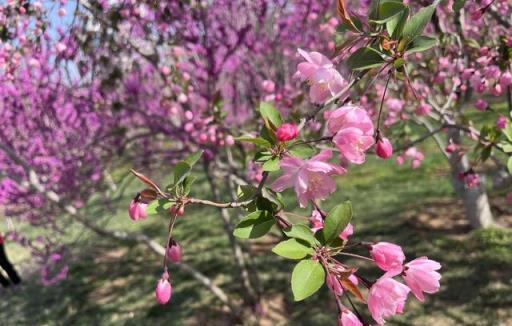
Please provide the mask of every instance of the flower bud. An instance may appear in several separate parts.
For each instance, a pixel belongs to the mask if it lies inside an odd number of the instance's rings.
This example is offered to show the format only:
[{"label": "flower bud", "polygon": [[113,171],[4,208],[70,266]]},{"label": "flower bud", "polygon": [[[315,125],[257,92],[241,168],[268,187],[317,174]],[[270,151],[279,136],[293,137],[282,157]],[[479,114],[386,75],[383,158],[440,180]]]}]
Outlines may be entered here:
[{"label": "flower bud", "polygon": [[455,153],[453,152],[457,151],[458,147],[457,145],[453,143],[449,143],[446,147],[445,149],[447,153]]},{"label": "flower bud", "polygon": [[136,221],[140,219],[145,219],[147,218],[147,214],[146,210],[147,204],[137,201],[137,198],[132,200],[129,206],[129,215],[132,220]]},{"label": "flower bud", "polygon": [[172,292],[172,288],[170,283],[168,280],[168,274],[164,273],[161,278],[158,282],[155,291],[156,298],[158,302],[159,303],[163,305],[164,304],[168,303],[171,297]]},{"label": "flower bud", "polygon": [[289,141],[295,139],[298,135],[298,130],[296,125],[291,123],[284,123],[286,124],[282,124],[278,129],[277,128],[276,135],[279,141],[283,142],[284,141]]},{"label": "flower bud", "polygon": [[185,215],[184,214],[184,205],[173,205],[172,207],[171,205],[171,210],[170,210],[172,215],[181,216]]},{"label": "flower bud", "polygon": [[376,146],[376,152],[379,157],[383,159],[387,159],[391,157],[393,153],[393,149],[391,144],[388,138],[383,137],[378,140]]},{"label": "flower bud", "polygon": [[182,249],[178,242],[175,241],[171,239],[167,250],[167,256],[171,261],[175,263],[179,263],[181,261],[182,257]]},{"label": "flower bud", "polygon": [[341,296],[343,293],[343,289],[339,281],[334,274],[328,273],[327,277],[326,278],[326,283],[329,289],[336,295]]},{"label": "flower bud", "polygon": [[375,261],[378,266],[383,270],[387,272],[396,272],[396,275],[401,272],[403,264],[405,257],[401,247],[395,244],[384,242],[380,242],[371,246],[370,251],[371,256]]}]

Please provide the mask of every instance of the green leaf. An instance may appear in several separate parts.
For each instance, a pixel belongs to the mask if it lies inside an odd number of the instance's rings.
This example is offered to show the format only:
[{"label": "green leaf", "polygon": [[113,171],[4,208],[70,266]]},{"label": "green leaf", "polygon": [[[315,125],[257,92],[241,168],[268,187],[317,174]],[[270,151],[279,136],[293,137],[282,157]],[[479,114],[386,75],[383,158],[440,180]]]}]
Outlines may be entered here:
[{"label": "green leaf", "polygon": [[284,207],[284,203],[282,200],[282,195],[279,193],[277,193],[270,189],[264,186],[261,190],[261,196],[265,199],[266,199],[272,203],[275,204],[275,210],[273,211],[278,211]]},{"label": "green leaf", "polygon": [[509,157],[509,158],[507,162],[507,168],[510,174],[512,174],[512,157]]},{"label": "green leaf", "polygon": [[455,12],[459,12],[464,6],[467,0],[455,0],[452,6],[453,11]]},{"label": "green leaf", "polygon": [[310,296],[320,289],[325,281],[325,270],[319,261],[309,260],[301,260],[295,267],[292,273],[291,282],[291,286],[295,301],[300,301]]},{"label": "green leaf", "polygon": [[274,105],[268,102],[261,102],[259,107],[260,113],[264,120],[269,121],[276,128],[280,126],[282,122],[281,117],[279,112],[274,106]]},{"label": "green leaf", "polygon": [[352,207],[351,202],[347,201],[337,206],[336,206],[330,211],[325,220],[324,227],[322,231],[324,241],[328,244],[335,240],[339,235],[346,227],[350,221],[352,217]]},{"label": "green leaf", "polygon": [[174,185],[178,185],[180,183],[190,174],[191,170],[191,166],[187,163],[185,161],[181,161],[176,164],[176,165],[174,169]]},{"label": "green leaf", "polygon": [[492,153],[492,146],[488,146],[484,148],[481,153],[481,158],[482,162],[484,162],[489,158]]},{"label": "green leaf", "polygon": [[405,51],[408,53],[420,52],[425,51],[429,49],[438,45],[438,39],[434,37],[424,36],[419,36],[413,40],[409,45],[407,50]]},{"label": "green leaf", "polygon": [[378,19],[371,20],[371,22],[382,24],[387,22],[391,20],[396,16],[402,12],[406,7],[402,2],[394,1],[390,1],[386,2],[383,2],[380,6],[379,11],[379,15]]},{"label": "green leaf", "polygon": [[273,154],[269,151],[260,151],[255,154],[255,161],[258,162],[262,163],[267,161],[272,158]]},{"label": "green leaf", "polygon": [[502,129],[502,132],[511,143],[512,141],[512,124],[507,124],[506,128]]},{"label": "green leaf", "polygon": [[264,163],[262,166],[263,171],[271,172],[276,171],[277,171],[280,169],[279,162],[279,157],[275,156],[276,157],[273,157]]},{"label": "green leaf", "polygon": [[435,11],[438,4],[439,4],[439,0],[437,0],[429,6],[423,8],[413,15],[410,19],[405,25],[403,31],[402,36],[406,44],[413,40],[422,33],[425,28],[430,21]]},{"label": "green leaf", "polygon": [[240,136],[242,137],[236,137],[235,140],[240,141],[252,143],[258,146],[267,148],[271,148],[272,146],[270,142],[262,138],[258,137],[244,136]]},{"label": "green leaf", "polygon": [[409,16],[409,7],[405,7],[405,9],[398,15],[386,23],[386,28],[389,34],[393,40],[399,40],[402,35],[403,30]]},{"label": "green leaf", "polygon": [[300,158],[304,159],[313,156],[316,152],[315,148],[312,146],[308,144],[293,144],[289,149],[289,153],[294,156]]},{"label": "green leaf", "polygon": [[190,165],[190,167],[193,167],[201,157],[204,152],[203,150],[199,150],[199,151],[188,156],[184,161],[186,163]]},{"label": "green leaf", "polygon": [[257,190],[257,188],[252,185],[240,185],[237,192],[238,198],[241,201],[243,201],[251,199],[256,194]]},{"label": "green leaf", "polygon": [[385,61],[382,56],[380,52],[372,48],[368,47],[364,47],[359,49],[350,56],[346,62],[348,67],[354,70],[363,70],[381,66]]},{"label": "green leaf", "polygon": [[512,144],[511,144],[507,142],[500,142],[499,145],[502,150],[506,153],[512,153]]},{"label": "green leaf", "polygon": [[146,212],[148,215],[152,215],[163,214],[168,213],[170,208],[174,203],[174,202],[167,199],[160,199],[152,201],[151,201],[146,208]]},{"label": "green leaf", "polygon": [[395,68],[399,68],[403,66],[406,63],[404,59],[402,58],[398,58],[392,62],[394,63],[393,64]]},{"label": "green leaf", "polygon": [[185,178],[183,182],[183,192],[186,197],[189,193],[190,193],[192,185],[195,182],[196,178],[197,177],[193,177],[189,176]]},{"label": "green leaf", "polygon": [[237,224],[233,233],[236,237],[244,239],[252,239],[261,237],[268,233],[272,227],[275,221],[271,212],[267,211],[255,211],[245,217]]},{"label": "green leaf", "polygon": [[305,241],[312,245],[316,244],[317,241],[310,227],[304,224],[294,224],[289,228],[283,231],[288,237],[300,239]]},{"label": "green leaf", "polygon": [[309,246],[301,242],[296,239],[291,239],[281,242],[275,246],[272,250],[274,253],[282,257],[290,259],[302,259],[306,256],[314,253],[313,249]]}]

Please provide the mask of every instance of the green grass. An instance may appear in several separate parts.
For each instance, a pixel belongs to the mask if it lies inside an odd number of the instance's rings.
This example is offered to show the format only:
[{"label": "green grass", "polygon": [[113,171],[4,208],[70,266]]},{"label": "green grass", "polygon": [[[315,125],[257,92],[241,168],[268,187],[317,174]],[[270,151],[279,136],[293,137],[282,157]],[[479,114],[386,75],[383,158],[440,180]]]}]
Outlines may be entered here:
[{"label": "green grass", "polygon": [[[416,170],[372,158],[362,167],[352,167],[349,174],[339,179],[339,191],[324,205],[327,209],[342,200],[351,199],[355,210],[355,240],[384,240],[398,243],[404,247],[409,258],[426,255],[443,263],[441,292],[428,298],[422,305],[410,296],[405,314],[389,320],[389,325],[506,325],[512,318],[512,231],[496,229],[469,232],[466,226],[443,227],[432,223],[443,220],[445,213],[447,222],[461,219],[460,207],[455,202],[449,181],[447,165],[439,155],[428,155],[422,167]],[[23,268],[24,286],[13,291],[0,289],[0,325],[227,325],[226,317],[218,301],[190,277],[171,268],[174,292],[171,303],[165,306],[156,305],[153,295],[154,285],[161,272],[161,260],[142,246],[133,244],[122,244],[100,237],[72,223],[63,239],[72,245],[69,278],[55,286],[45,287],[40,284],[37,272],[27,253],[15,244],[8,244],[7,249],[13,261]],[[186,261],[211,278],[231,295],[240,298],[239,282],[231,273],[234,269],[227,238],[223,231],[218,212],[213,209],[197,207],[187,210],[186,216],[177,222],[175,237],[183,244]],[[270,315],[280,317],[267,325],[334,325],[336,314],[334,303],[325,287],[305,302],[293,303],[288,281],[294,263],[279,258],[270,252],[271,244],[266,244],[251,257],[256,268],[260,271],[266,299],[275,308],[267,309]],[[122,198],[107,205],[99,195],[84,209],[87,215],[108,227],[144,232],[161,241],[165,242],[166,224],[164,218],[152,217],[146,221],[133,224],[127,216],[126,209],[130,197],[139,185],[132,181]],[[378,270],[362,264],[361,271],[370,277],[378,275]],[[286,203],[294,203],[293,195],[287,192]],[[208,193],[206,186],[197,193]],[[420,221],[417,217],[426,214],[427,218]]]}]

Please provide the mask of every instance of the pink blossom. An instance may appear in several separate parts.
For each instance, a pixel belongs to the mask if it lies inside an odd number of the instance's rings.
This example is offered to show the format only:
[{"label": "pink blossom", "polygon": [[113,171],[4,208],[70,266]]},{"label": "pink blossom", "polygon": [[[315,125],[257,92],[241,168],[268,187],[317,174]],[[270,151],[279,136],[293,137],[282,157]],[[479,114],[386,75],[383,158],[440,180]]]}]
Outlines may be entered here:
[{"label": "pink blossom", "polygon": [[343,168],[327,162],[332,156],[332,150],[325,150],[308,160],[304,160],[291,156],[286,156],[280,161],[280,165],[283,170],[283,175],[274,181],[271,188],[275,191],[280,192],[287,188],[294,187],[297,196],[301,207],[306,207],[309,200],[324,199],[329,195],[336,190],[336,184],[332,177],[334,175],[342,175],[347,171]]},{"label": "pink blossom", "polygon": [[168,303],[171,297],[172,292],[172,288],[170,283],[168,280],[168,274],[164,273],[161,278],[158,282],[155,291],[156,298],[158,302],[159,303],[163,305],[164,304]]},{"label": "pink blossom", "polygon": [[496,127],[500,129],[505,129],[507,126],[507,118],[503,115],[501,115],[497,118],[496,123]]},{"label": "pink blossom", "polygon": [[277,129],[276,134],[278,140],[282,142],[287,141],[289,141],[295,139],[298,135],[298,130],[296,125],[292,123],[284,123]]},{"label": "pink blossom", "polygon": [[468,171],[470,172],[461,172],[459,175],[459,179],[465,183],[468,188],[472,188],[476,187],[479,183],[480,182],[480,178],[478,174],[472,171]]},{"label": "pink blossom", "polygon": [[376,153],[380,158],[385,159],[389,159],[393,154],[393,148],[388,138],[383,137],[377,141],[376,148]]},{"label": "pink blossom", "polygon": [[360,129],[364,134],[369,136],[373,135],[374,131],[373,123],[366,110],[360,107],[352,105],[345,105],[329,113],[328,116],[327,126],[330,133],[335,134],[342,130],[346,128],[353,127]]},{"label": "pink blossom", "polygon": [[403,312],[404,305],[410,290],[407,286],[389,277],[383,276],[372,286],[369,292],[367,301],[369,310],[373,318],[379,325],[383,325],[385,323],[384,318],[390,317]]},{"label": "pink blossom", "polygon": [[298,49],[299,54],[307,61],[300,63],[297,67],[297,71],[295,75],[300,78],[309,82],[311,86],[309,94],[312,102],[320,104],[323,103],[333,96],[342,91],[346,84],[345,80],[341,75],[334,67],[333,63],[326,57],[320,53],[316,52],[307,52],[301,49]]},{"label": "pink blossom", "polygon": [[508,192],[510,193],[507,193],[506,198],[507,205],[508,204],[512,204],[512,192]]},{"label": "pink blossom", "polygon": [[432,294],[438,292],[440,285],[439,280],[441,279],[441,275],[435,270],[439,270],[441,266],[437,261],[430,260],[426,257],[421,257],[416,259],[415,259],[405,265],[402,275],[406,283],[418,300],[424,302],[424,297],[423,292]]},{"label": "pink blossom", "polygon": [[315,233],[320,230],[323,229],[324,223],[324,221],[319,211],[315,209],[315,211],[314,209],[311,216],[309,219],[311,227],[311,230]]},{"label": "pink blossom", "polygon": [[344,240],[347,241],[349,236],[351,236],[353,233],[353,225],[350,223],[348,223],[348,224],[344,230],[340,233],[339,237]]},{"label": "pink blossom", "polygon": [[262,87],[265,92],[269,93],[273,93],[275,90],[275,83],[273,81],[269,80],[264,80],[261,84]]},{"label": "pink blossom", "polygon": [[453,153],[458,150],[458,146],[455,144],[451,142],[446,146],[446,148],[445,149],[447,153]]},{"label": "pink blossom", "polygon": [[488,108],[488,104],[485,100],[481,99],[478,99],[475,103],[475,108],[480,111],[484,111]]},{"label": "pink blossom", "polygon": [[499,83],[503,88],[507,87],[511,85],[512,85],[512,74],[508,71],[507,71],[503,73],[500,78]]},{"label": "pink blossom", "polygon": [[339,296],[343,294],[343,289],[340,282],[337,277],[333,274],[329,272],[326,278],[326,283],[328,287],[334,294]]},{"label": "pink blossom", "polygon": [[428,104],[424,102],[423,102],[419,104],[416,109],[416,113],[419,115],[427,115],[431,110],[431,106]]},{"label": "pink blossom", "polygon": [[138,201],[134,200],[132,200],[129,206],[129,215],[132,220],[136,221],[140,219],[145,219],[147,218],[147,214],[146,210],[147,204]]},{"label": "pink blossom", "polygon": [[169,244],[169,246],[167,250],[167,256],[171,261],[175,263],[179,263],[181,261],[182,257],[182,249],[178,242],[171,240]]},{"label": "pink blossom", "polygon": [[338,326],[363,326],[362,322],[359,319],[353,312],[345,308],[342,312],[338,322]]},{"label": "pink blossom", "polygon": [[370,249],[370,253],[372,257],[375,261],[378,266],[383,270],[391,273],[388,275],[397,275],[401,272],[405,258],[404,254],[401,247],[395,244],[390,243],[386,242],[381,242],[371,245]]},{"label": "pink blossom", "polygon": [[354,127],[350,127],[341,130],[334,136],[333,141],[343,157],[348,161],[355,164],[361,164],[365,162],[365,153],[374,143],[373,136],[366,135],[362,130]]}]

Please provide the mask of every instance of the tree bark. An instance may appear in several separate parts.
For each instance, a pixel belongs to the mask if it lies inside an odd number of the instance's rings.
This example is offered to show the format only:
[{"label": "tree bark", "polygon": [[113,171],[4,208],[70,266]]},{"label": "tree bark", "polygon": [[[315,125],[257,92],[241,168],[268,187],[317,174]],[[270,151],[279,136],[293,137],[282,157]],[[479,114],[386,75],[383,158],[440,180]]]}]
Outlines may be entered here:
[{"label": "tree bark", "polygon": [[[488,198],[485,187],[485,176],[480,175],[481,180],[477,186],[470,188],[468,188],[460,178],[460,174],[468,171],[471,167],[467,154],[466,154],[458,150],[450,154],[449,160],[451,168],[452,182],[454,189],[457,195],[463,202],[468,220],[473,228],[485,228],[495,225]],[[454,129],[450,129],[449,136],[454,144],[458,145],[459,148],[461,144],[461,131]]]}]

